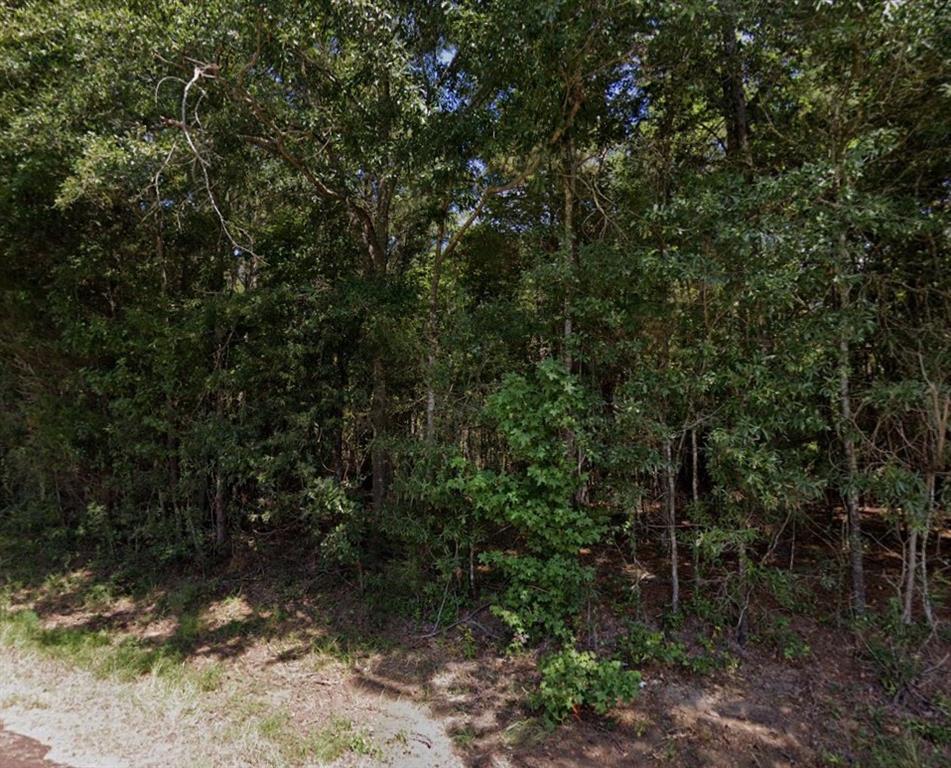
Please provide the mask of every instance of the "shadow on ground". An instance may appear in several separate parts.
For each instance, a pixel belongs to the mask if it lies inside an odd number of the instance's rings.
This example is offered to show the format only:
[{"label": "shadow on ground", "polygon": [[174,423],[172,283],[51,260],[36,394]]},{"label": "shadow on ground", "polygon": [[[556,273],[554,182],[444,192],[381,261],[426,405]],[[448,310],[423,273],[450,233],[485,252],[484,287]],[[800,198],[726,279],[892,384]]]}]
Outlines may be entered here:
[{"label": "shadow on ground", "polygon": [[[503,631],[485,614],[436,634],[426,623],[369,611],[364,595],[340,573],[322,572],[310,551],[283,543],[273,551],[242,555],[240,569],[231,560],[212,568],[171,572],[159,581],[59,563],[44,563],[40,557],[12,568],[10,556],[0,557],[0,584],[14,607],[33,610],[47,631],[127,637],[154,658],[176,658],[195,665],[244,665],[244,669],[320,669],[321,658],[340,662],[349,670],[349,683],[364,692],[398,701],[407,699],[424,705],[444,724],[468,766],[551,766],[557,767],[645,765],[778,767],[856,759],[850,750],[868,724],[860,708],[889,706],[876,681],[839,628],[803,618],[812,650],[808,665],[782,663],[771,651],[754,646],[736,650],[739,671],[723,670],[703,677],[667,668],[644,669],[645,687],[635,704],[620,709],[612,721],[580,717],[552,733],[525,703],[535,683],[535,655],[506,655],[497,638]],[[647,597],[662,605],[666,589],[661,576],[648,583]],[[606,578],[621,572],[624,564],[612,555],[597,563]],[[618,622],[606,612],[592,621],[607,628]],[[320,680],[308,682],[315,696],[321,696]]]}]

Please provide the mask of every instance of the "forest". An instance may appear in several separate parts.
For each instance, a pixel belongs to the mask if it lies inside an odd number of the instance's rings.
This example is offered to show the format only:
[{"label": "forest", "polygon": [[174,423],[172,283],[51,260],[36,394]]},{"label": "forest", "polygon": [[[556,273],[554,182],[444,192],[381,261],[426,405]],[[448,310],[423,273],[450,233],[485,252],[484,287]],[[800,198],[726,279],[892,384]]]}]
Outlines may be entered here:
[{"label": "forest", "polygon": [[[353,712],[334,719],[285,703],[280,713],[241,714],[256,743],[222,730],[217,741],[252,751],[199,758],[188,752],[118,757],[125,765],[404,765],[408,766],[771,765],[941,766],[951,759],[951,448],[951,5],[931,0],[1,0],[0,18],[0,680],[0,765],[4,726],[55,747],[70,727],[27,727],[26,668],[93,671],[90,685],[136,687],[161,678],[167,699],[189,689],[194,711],[242,683],[262,647],[277,648],[299,702],[332,698],[368,669],[431,664],[425,680],[399,671],[439,733],[365,728]],[[671,713],[703,709],[694,693],[743,685],[750,702],[731,732],[722,702],[688,728]],[[300,669],[317,654],[339,675],[317,686]],[[108,762],[65,747],[57,759],[79,768]],[[475,715],[492,700],[499,712],[490,726]],[[466,672],[439,694],[437,680]]]}]

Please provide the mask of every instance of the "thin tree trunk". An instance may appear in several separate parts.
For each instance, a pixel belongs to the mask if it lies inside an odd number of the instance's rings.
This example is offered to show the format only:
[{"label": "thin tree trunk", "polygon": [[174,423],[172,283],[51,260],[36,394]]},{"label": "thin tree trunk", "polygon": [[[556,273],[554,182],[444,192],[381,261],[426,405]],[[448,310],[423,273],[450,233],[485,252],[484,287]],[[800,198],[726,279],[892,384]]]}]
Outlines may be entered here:
[{"label": "thin tree trunk", "polygon": [[934,471],[930,470],[926,474],[926,490],[927,494],[926,501],[926,517],[921,539],[920,569],[922,600],[923,611],[930,626],[935,627],[935,620],[930,599],[927,566],[927,545],[934,512],[935,498],[936,475]]},{"label": "thin tree trunk", "polygon": [[668,436],[664,441],[664,451],[666,482],[666,499],[668,532],[670,552],[671,582],[672,587],[671,606],[672,610],[675,614],[679,609],[679,579],[676,522],[675,475],[673,461],[671,440]]},{"label": "thin tree trunk", "polygon": [[435,430],[436,398],[435,393],[435,385],[433,380],[436,363],[436,357],[432,342],[430,348],[427,354],[427,382],[426,405],[425,436],[426,442],[430,443],[434,442]]},{"label": "thin tree trunk", "polygon": [[723,48],[722,88],[727,129],[727,155],[751,166],[751,159],[749,145],[748,111],[743,78],[743,69],[739,54],[736,31],[736,12],[732,0],[724,0],[720,3],[722,16],[721,28]]},{"label": "thin tree trunk", "polygon": [[741,536],[738,546],[738,572],[740,601],[739,608],[739,615],[737,625],[737,641],[742,647],[746,643],[748,636],[748,615],[749,589],[747,581],[747,561],[746,544],[745,540]]},{"label": "thin tree trunk", "polygon": [[[571,303],[573,290],[572,285],[578,261],[578,242],[575,221],[576,196],[575,192],[576,176],[576,164],[574,141],[569,137],[566,142],[564,153],[563,186],[564,203],[563,240],[565,283],[563,332],[563,361],[567,371],[571,372],[575,364],[572,347],[574,342]],[[584,459],[573,432],[566,429],[565,436],[565,448],[568,459],[575,468],[576,475],[580,478],[584,464]],[[574,496],[575,502],[579,504],[586,503],[588,494],[586,484],[579,484]]]},{"label": "thin tree trunk", "polygon": [[[932,434],[932,454],[929,458],[925,479],[926,493],[926,512],[922,536],[920,564],[921,576],[922,604],[926,619],[931,627],[935,627],[935,620],[929,594],[927,564],[927,544],[933,522],[936,503],[936,483],[938,471],[945,466],[945,448],[947,439],[949,422],[951,418],[951,397],[941,396],[939,387],[929,378],[921,351],[919,349],[918,358],[922,375],[928,386],[929,398],[928,415],[929,427]],[[941,536],[936,540],[940,548]]]},{"label": "thin tree trunk", "polygon": [[[696,426],[691,431],[691,465],[692,503],[696,514],[699,506],[698,443]],[[700,538],[694,531],[693,540],[693,568],[694,594],[699,595],[702,583],[700,570],[701,566],[700,559]]]},{"label": "thin tree trunk", "polygon": [[691,428],[691,434],[692,484],[692,500],[695,506],[699,503],[699,480],[698,469],[699,465],[698,458],[698,445],[696,428]]},{"label": "thin tree trunk", "polygon": [[336,426],[333,438],[333,462],[334,476],[338,484],[346,480],[345,459],[345,441],[346,415],[345,394],[348,384],[348,369],[346,356],[339,351],[334,353],[333,359],[336,376],[337,391],[334,406],[334,413],[336,420]]},{"label": "thin tree trunk", "polygon": [[571,298],[571,291],[570,284],[576,264],[577,248],[574,218],[575,198],[574,190],[575,178],[575,163],[573,143],[569,141],[565,151],[564,172],[564,247],[564,264],[566,276],[566,286],[564,302],[563,348],[563,356],[566,369],[571,371],[573,364],[572,346],[573,325],[570,306]]},{"label": "thin tree trunk", "polygon": [[473,596],[476,592],[476,579],[475,556],[475,538],[473,535],[470,539],[468,550],[468,565],[469,577],[470,591]]},{"label": "thin tree trunk", "polygon": [[909,626],[912,622],[914,590],[917,573],[916,559],[918,544],[918,532],[917,527],[912,521],[906,544],[906,560],[904,572],[905,579],[903,599],[902,623]]},{"label": "thin tree trunk", "polygon": [[438,227],[433,262],[433,272],[431,276],[429,310],[427,326],[427,332],[429,348],[427,354],[427,376],[425,438],[426,442],[432,442],[435,436],[436,397],[435,390],[435,371],[437,359],[438,325],[439,289],[444,251],[443,244],[445,233],[444,223],[441,219]]},{"label": "thin tree trunk", "polygon": [[373,439],[371,451],[372,495],[372,503],[374,512],[378,516],[382,514],[387,492],[388,475],[388,459],[385,447],[383,443],[386,435],[387,408],[386,399],[387,395],[384,374],[384,365],[381,357],[378,352],[374,357],[372,365],[373,385],[371,409],[371,418],[373,433]]},{"label": "thin tree trunk", "polygon": [[795,554],[796,544],[796,519],[794,518],[792,522],[792,530],[789,561],[788,569],[791,573],[794,569]]},{"label": "thin tree trunk", "polygon": [[227,538],[227,528],[224,487],[223,478],[220,466],[216,468],[215,479],[215,491],[213,501],[213,513],[215,525],[215,544],[217,549],[221,550],[225,545]]},{"label": "thin tree trunk", "polygon": [[[862,538],[857,489],[858,467],[856,450],[852,433],[852,415],[850,381],[850,349],[847,328],[847,321],[843,318],[840,331],[838,371],[839,379],[839,408],[840,432],[847,465],[846,489],[844,495],[847,516],[852,588],[852,597],[853,609],[858,616],[864,615],[866,605]],[[841,280],[839,283],[840,309],[845,312],[849,305],[848,286]],[[844,251],[844,233],[840,238],[840,248]]]}]

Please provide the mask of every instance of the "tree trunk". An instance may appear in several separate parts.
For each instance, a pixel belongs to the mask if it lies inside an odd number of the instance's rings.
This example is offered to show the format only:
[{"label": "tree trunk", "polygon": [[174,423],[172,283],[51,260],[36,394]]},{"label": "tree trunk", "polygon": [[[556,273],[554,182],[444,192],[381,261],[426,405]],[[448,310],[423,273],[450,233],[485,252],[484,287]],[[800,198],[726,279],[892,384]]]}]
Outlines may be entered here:
[{"label": "tree trunk", "polygon": [[436,406],[435,387],[433,379],[436,362],[435,352],[432,345],[427,355],[427,365],[428,373],[426,401],[425,439],[427,443],[433,443],[435,436],[435,420]]},{"label": "tree trunk", "polygon": [[930,599],[927,566],[927,545],[934,512],[935,500],[936,474],[932,469],[926,473],[926,515],[921,540],[920,569],[922,600],[923,611],[930,626],[935,627],[935,620]]},{"label": "tree trunk", "polygon": [[563,239],[564,263],[566,282],[564,303],[563,348],[563,356],[566,369],[571,372],[573,364],[572,346],[573,325],[570,306],[571,300],[571,282],[576,264],[577,254],[577,247],[574,218],[575,198],[575,169],[574,146],[569,140],[565,151],[564,168],[564,226]]},{"label": "tree trunk", "polygon": [[666,500],[668,535],[669,539],[672,594],[671,599],[671,609],[675,614],[679,609],[679,579],[676,522],[675,473],[673,461],[671,440],[668,436],[664,441],[664,451],[666,482]]},{"label": "tree trunk", "polygon": [[436,350],[439,337],[438,321],[439,317],[438,312],[439,288],[443,256],[443,240],[445,233],[444,224],[441,220],[438,228],[433,263],[433,272],[431,276],[429,310],[427,326],[427,332],[429,347],[427,354],[427,379],[425,433],[425,441],[433,442],[435,435],[436,397],[435,392],[435,371],[437,359]]},{"label": "tree trunk", "polygon": [[741,536],[738,546],[739,612],[737,627],[737,641],[739,645],[744,646],[748,638],[748,613],[749,593],[746,542]]},{"label": "tree trunk", "polygon": [[215,544],[217,549],[221,550],[224,546],[227,540],[227,527],[225,501],[224,486],[222,474],[220,467],[217,467],[215,475],[215,489],[213,501],[213,513],[215,528]]},{"label": "tree trunk", "polygon": [[387,428],[387,395],[383,360],[378,352],[374,357],[372,365],[373,386],[371,408],[371,422],[373,434],[371,451],[372,493],[372,504],[375,515],[381,515],[387,492],[388,476],[388,457],[384,444]]},{"label": "tree trunk", "polygon": [[751,166],[749,143],[748,113],[743,78],[743,69],[736,34],[736,14],[733,2],[725,0],[720,3],[722,17],[723,67],[721,78],[727,131],[727,155]]},{"label": "tree trunk", "polygon": [[[928,376],[922,353],[919,351],[918,357],[922,375],[928,385],[929,400],[928,411],[929,430],[931,434],[932,447],[925,476],[926,498],[926,512],[922,534],[920,564],[921,576],[922,604],[926,619],[931,627],[935,627],[935,619],[930,599],[927,566],[927,546],[936,506],[936,482],[938,473],[945,468],[945,449],[947,440],[949,421],[951,421],[951,397],[946,396],[942,397],[939,387]],[[936,540],[940,548],[941,536]]]},{"label": "tree trunk", "polygon": [[[695,426],[691,431],[691,464],[692,502],[694,506],[694,514],[697,514],[699,503],[698,448],[697,431]],[[699,595],[701,586],[700,541],[699,537],[694,531],[693,540],[693,568],[694,594]]]},{"label": "tree trunk", "polygon": [[[852,415],[850,381],[850,349],[847,322],[843,317],[840,330],[838,371],[839,379],[839,429],[847,464],[846,489],[843,495],[847,514],[848,534],[852,587],[852,597],[853,609],[858,616],[864,615],[866,606],[861,525],[857,492],[858,466],[856,450],[852,433]],[[844,313],[849,305],[849,290],[845,282],[840,280],[839,287],[840,308]],[[844,251],[844,233],[840,238],[840,246]]]},{"label": "tree trunk", "polygon": [[699,503],[699,480],[698,469],[699,465],[698,458],[698,444],[696,427],[691,429],[691,447],[692,471],[691,475],[692,481],[692,500],[695,506]]},{"label": "tree trunk", "polygon": [[904,587],[902,617],[902,623],[909,626],[912,622],[914,590],[917,573],[917,566],[916,559],[918,544],[918,531],[917,526],[913,520],[909,532],[906,545],[905,582]]}]

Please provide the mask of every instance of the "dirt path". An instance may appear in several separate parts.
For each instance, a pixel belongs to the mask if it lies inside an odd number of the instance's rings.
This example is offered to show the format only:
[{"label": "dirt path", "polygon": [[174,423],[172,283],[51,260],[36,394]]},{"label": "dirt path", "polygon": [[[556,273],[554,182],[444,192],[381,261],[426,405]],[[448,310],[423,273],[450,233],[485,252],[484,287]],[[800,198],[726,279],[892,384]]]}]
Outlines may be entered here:
[{"label": "dirt path", "polygon": [[51,761],[45,757],[49,753],[50,748],[31,738],[5,730],[2,723],[0,723],[0,768],[71,768],[63,763]]},{"label": "dirt path", "polygon": [[[10,648],[0,648],[0,717],[7,728],[0,731],[0,768],[262,768],[273,766],[333,766],[341,768],[373,768],[392,765],[402,768],[462,768],[444,724],[432,716],[421,703],[364,686],[346,668],[331,663],[320,671],[321,684],[314,684],[315,674],[302,659],[269,665],[254,653],[238,662],[217,691],[203,692],[148,676],[126,681],[99,677],[59,662]],[[305,744],[316,735],[324,751],[308,752]]]}]

